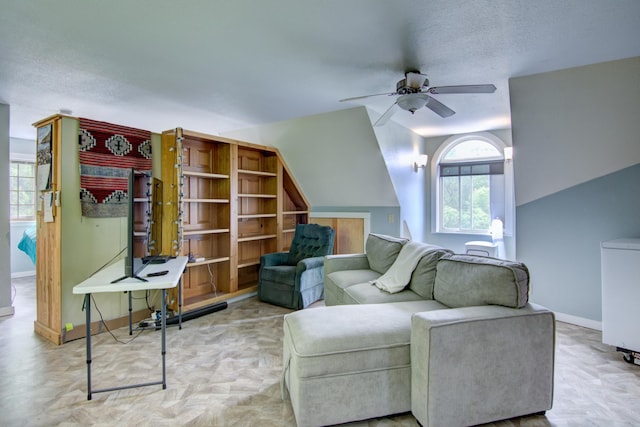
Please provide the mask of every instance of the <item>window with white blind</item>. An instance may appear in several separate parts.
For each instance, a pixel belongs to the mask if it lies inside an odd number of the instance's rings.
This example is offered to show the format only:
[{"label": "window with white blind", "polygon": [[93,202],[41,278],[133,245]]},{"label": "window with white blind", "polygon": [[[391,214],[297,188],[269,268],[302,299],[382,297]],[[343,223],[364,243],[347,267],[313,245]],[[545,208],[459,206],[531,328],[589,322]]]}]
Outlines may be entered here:
[{"label": "window with white blind", "polygon": [[477,234],[489,234],[493,219],[499,218],[506,225],[511,223],[512,199],[509,194],[512,190],[512,177],[510,160],[505,160],[504,152],[505,144],[493,135],[477,134],[449,138],[436,153],[434,166],[435,204],[436,231],[444,233]]}]

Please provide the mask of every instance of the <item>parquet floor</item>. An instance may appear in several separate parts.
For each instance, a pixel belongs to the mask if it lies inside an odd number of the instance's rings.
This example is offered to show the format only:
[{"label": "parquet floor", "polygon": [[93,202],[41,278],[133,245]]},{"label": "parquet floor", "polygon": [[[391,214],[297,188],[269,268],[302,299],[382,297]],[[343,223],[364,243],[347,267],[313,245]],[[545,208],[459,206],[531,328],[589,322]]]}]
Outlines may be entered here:
[{"label": "parquet floor", "polygon": [[[92,402],[86,399],[85,339],[57,347],[33,334],[34,304],[34,278],[13,279],[16,290],[15,316],[0,318],[0,426],[296,426],[290,403],[280,399],[282,316],[290,310],[261,303],[255,297],[229,305],[228,309],[186,322],[182,331],[172,326],[167,333],[167,390],[157,386],[94,394]],[[500,427],[523,426],[640,426],[640,366],[626,364],[614,349],[602,344],[600,332],[558,322],[554,408],[544,416],[525,417],[489,424]],[[93,338],[93,384],[97,389],[125,383],[156,381],[161,378],[159,331],[145,331],[129,344],[119,344],[106,332]],[[418,426],[410,413],[348,424],[352,426]],[[114,332],[123,342],[130,339],[126,327]]]}]

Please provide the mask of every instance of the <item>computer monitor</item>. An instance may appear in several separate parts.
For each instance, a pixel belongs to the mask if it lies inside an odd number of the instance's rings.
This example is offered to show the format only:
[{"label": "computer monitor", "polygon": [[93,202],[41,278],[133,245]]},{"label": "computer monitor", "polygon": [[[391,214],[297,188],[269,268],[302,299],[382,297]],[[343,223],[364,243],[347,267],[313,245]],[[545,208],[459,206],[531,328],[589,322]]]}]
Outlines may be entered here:
[{"label": "computer monitor", "polygon": [[[141,257],[135,257],[134,253],[136,236],[135,226],[136,222],[140,222],[141,219],[136,217],[135,196],[135,176],[137,172],[131,167],[128,176],[128,188],[127,201],[128,205],[127,226],[127,245],[124,266],[124,275],[110,283],[116,283],[127,278],[134,278],[143,281],[148,281],[137,274],[145,267]],[[151,204],[148,209],[154,209]]]}]

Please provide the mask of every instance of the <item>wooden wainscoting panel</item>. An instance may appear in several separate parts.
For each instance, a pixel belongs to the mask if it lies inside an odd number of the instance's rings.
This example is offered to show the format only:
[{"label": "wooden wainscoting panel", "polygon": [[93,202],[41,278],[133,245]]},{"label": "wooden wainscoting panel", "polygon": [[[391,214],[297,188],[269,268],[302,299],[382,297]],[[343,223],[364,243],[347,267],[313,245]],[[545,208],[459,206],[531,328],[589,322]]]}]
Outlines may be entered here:
[{"label": "wooden wainscoting panel", "polygon": [[334,254],[364,253],[364,218],[358,218],[318,217],[311,215],[310,223],[315,223],[320,225],[331,226],[336,232],[336,236],[334,246]]}]

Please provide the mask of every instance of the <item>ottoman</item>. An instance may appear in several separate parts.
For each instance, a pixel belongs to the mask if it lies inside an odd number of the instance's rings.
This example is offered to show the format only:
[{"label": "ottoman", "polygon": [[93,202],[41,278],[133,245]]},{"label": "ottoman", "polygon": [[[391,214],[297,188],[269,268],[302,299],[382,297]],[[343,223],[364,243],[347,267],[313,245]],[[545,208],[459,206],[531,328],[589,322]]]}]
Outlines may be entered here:
[{"label": "ottoman", "polygon": [[411,314],[418,312],[449,308],[434,300],[423,300],[382,304],[344,305],[312,308],[288,314],[284,317],[283,374],[281,383],[283,399],[290,398],[298,426],[315,426],[336,424],[411,411],[411,357],[410,350],[411,328]]}]

